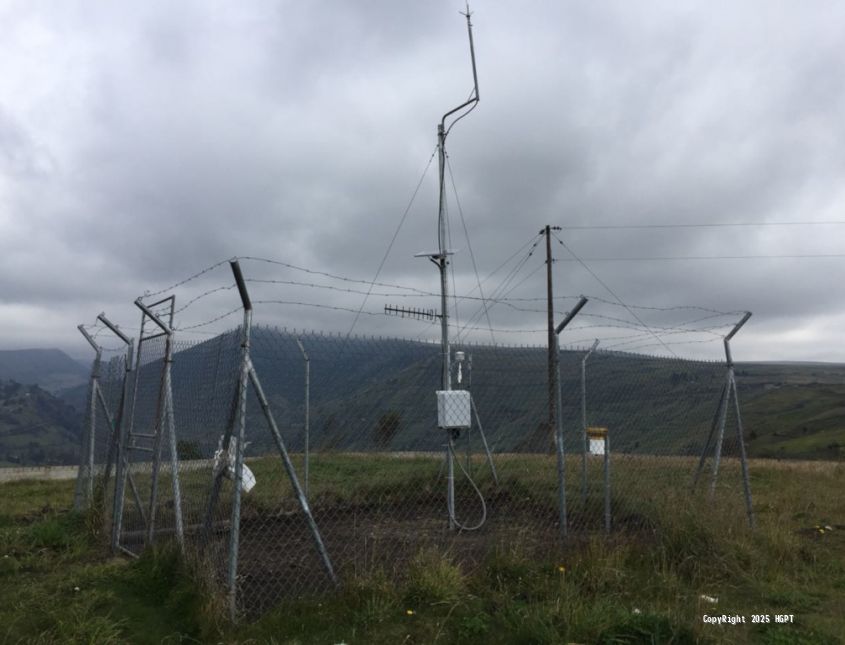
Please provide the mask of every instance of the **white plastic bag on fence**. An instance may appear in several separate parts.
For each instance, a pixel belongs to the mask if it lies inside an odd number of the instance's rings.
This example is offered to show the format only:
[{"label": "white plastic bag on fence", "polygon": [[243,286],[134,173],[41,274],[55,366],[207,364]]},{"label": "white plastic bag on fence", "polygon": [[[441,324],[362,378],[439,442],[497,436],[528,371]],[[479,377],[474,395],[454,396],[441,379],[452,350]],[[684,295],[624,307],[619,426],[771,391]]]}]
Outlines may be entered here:
[{"label": "white plastic bag on fence", "polygon": [[[213,471],[215,477],[222,472],[223,475],[233,481],[235,480],[235,463],[237,440],[233,437],[230,439],[228,451],[224,451],[223,446],[223,437],[222,435],[218,443],[218,448],[214,454]],[[256,484],[256,479],[253,473],[244,462],[243,467],[242,474],[241,488],[244,493],[248,493],[253,489]],[[244,449],[249,446],[249,442],[245,442]]]}]

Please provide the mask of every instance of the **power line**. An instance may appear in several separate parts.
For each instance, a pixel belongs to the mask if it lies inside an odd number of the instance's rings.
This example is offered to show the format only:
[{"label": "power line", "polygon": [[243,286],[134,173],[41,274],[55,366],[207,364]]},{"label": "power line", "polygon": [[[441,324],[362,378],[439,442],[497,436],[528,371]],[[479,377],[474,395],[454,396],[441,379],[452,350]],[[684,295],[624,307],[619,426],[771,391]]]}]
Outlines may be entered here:
[{"label": "power line", "polygon": [[379,265],[372,281],[370,281],[368,288],[368,292],[363,299],[358,311],[355,316],[346,337],[351,335],[363,309],[369,297],[369,292],[375,284],[403,225],[427,174],[428,170],[437,151],[436,147],[435,150],[430,157],[403,213]]},{"label": "power line", "polygon": [[[845,254],[761,254],[757,255],[735,255],[713,256],[662,256],[640,257],[593,257],[581,258],[586,262],[630,262],[653,261],[683,261],[736,260],[779,259],[838,259],[845,258]],[[572,258],[564,258],[558,261],[569,262],[577,262],[580,261]]]},{"label": "power line", "polygon": [[[499,300],[501,296],[511,293],[513,288],[506,292],[505,291],[516,276],[525,265],[533,254],[541,239],[539,234],[535,234],[531,239],[501,265],[482,282],[483,283],[502,267],[504,266],[523,249],[529,244],[531,245],[526,255],[521,258],[511,269],[491,294],[489,300],[494,301]],[[476,321],[482,312],[480,307],[467,321],[468,325]],[[522,284],[524,280],[517,285]],[[474,289],[469,292],[472,293]],[[460,336],[461,332],[457,334]]]},{"label": "power line", "polygon": [[741,227],[779,227],[829,225],[845,225],[845,220],[823,220],[819,221],[790,221],[768,222],[729,222],[721,223],[717,222],[703,223],[665,223],[643,224],[618,224],[596,225],[570,225],[560,227],[565,230],[620,230],[643,229],[672,229],[695,228],[718,228]]},{"label": "power line", "polygon": [[676,358],[678,358],[674,351],[664,343],[660,337],[648,327],[632,309],[628,307],[614,291],[582,260],[554,233],[552,232],[555,238],[581,265],[586,270],[637,320],[642,326],[646,328],[665,349]]}]

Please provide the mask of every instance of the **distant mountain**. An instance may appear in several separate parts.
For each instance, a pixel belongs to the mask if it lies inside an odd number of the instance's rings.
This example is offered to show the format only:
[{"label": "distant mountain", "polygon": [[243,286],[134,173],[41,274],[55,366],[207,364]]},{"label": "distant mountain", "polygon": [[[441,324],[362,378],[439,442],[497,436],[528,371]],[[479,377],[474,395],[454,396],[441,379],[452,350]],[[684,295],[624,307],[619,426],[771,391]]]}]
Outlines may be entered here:
[{"label": "distant mountain", "polygon": [[[252,336],[252,358],[285,440],[294,452],[304,449],[304,360],[296,341],[301,340],[310,358],[310,442],[314,450],[441,450],[445,439],[437,427],[435,390],[440,389],[440,346],[418,341],[305,334],[255,327]],[[613,450],[627,453],[697,455],[702,451],[717,405],[727,369],[720,363],[691,362],[611,352],[595,352],[587,365],[587,423],[610,428]],[[746,438],[751,456],[837,459],[845,455],[845,365],[757,363],[736,365]],[[544,347],[498,347],[469,345],[460,347],[473,364],[464,368],[462,384],[454,373],[454,388],[470,387],[483,427],[493,448],[500,451],[549,451],[547,357]],[[230,333],[178,351],[174,356],[172,377],[176,424],[180,439],[202,454],[211,456],[230,419],[239,352],[239,339]],[[581,352],[564,350],[561,354],[562,409],[568,451],[581,450]],[[162,362],[152,355],[142,359],[135,417],[137,431],[148,432],[154,424]],[[255,455],[274,448],[255,397],[248,398],[247,433]],[[737,455],[736,433],[732,424],[724,437],[724,455]],[[73,391],[75,400],[83,400],[84,387]]]},{"label": "distant mountain", "polygon": [[82,384],[87,380],[88,374],[85,368],[78,362],[60,350],[56,349],[23,349],[21,350],[0,350],[0,380],[13,380],[19,383],[38,385],[44,389],[54,393],[61,389],[71,387]]},{"label": "distant mountain", "polygon": [[0,466],[18,465],[67,464],[78,463],[82,421],[82,414],[68,404],[36,385],[25,385],[12,381],[0,381]]},{"label": "distant mountain", "polygon": [[[257,327],[252,332],[252,358],[284,439],[293,452],[305,449],[304,360],[296,340],[301,341],[310,359],[310,444],[313,450],[443,450],[444,434],[437,427],[435,390],[440,388],[440,345],[417,341],[304,334]],[[707,438],[727,371],[724,364],[685,361],[611,352],[596,352],[587,361],[586,423],[610,428],[612,451],[619,453],[699,455]],[[845,454],[845,366],[833,364],[738,363],[736,373],[747,444],[751,457],[841,459]],[[453,373],[454,388],[469,387],[491,448],[500,452],[553,450],[548,422],[547,354],[545,348],[463,345],[467,360],[459,383]],[[225,334],[194,345],[179,345],[171,366],[177,438],[187,454],[212,456],[231,416],[240,349],[236,334]],[[561,412],[568,451],[581,451],[581,364],[584,352],[561,351]],[[140,433],[150,433],[155,423],[162,367],[161,344],[150,343],[142,356],[135,400],[134,429]],[[249,394],[247,420],[248,454],[263,454],[275,448],[254,395]],[[122,372],[119,364],[104,366],[102,384],[112,410],[117,410]],[[63,400],[83,409],[88,389],[84,384],[61,391]],[[737,455],[738,447],[732,409],[724,442],[724,455]],[[476,450],[480,440],[476,428],[471,435]]]}]

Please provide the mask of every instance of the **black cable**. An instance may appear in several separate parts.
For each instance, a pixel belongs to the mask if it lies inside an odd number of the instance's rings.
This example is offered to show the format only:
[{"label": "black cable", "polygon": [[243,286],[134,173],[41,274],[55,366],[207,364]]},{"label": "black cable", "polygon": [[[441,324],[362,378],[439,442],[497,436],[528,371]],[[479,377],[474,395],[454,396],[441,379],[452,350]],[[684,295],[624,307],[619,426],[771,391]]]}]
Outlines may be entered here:
[{"label": "black cable", "polygon": [[565,230],[613,230],[636,229],[666,229],[689,228],[711,228],[734,227],[760,227],[793,226],[832,225],[845,225],[845,220],[817,221],[746,222],[710,223],[678,223],[656,224],[622,224],[561,226]]},{"label": "black cable", "polygon": [[646,328],[665,349],[676,358],[678,358],[674,351],[663,342],[658,335],[649,328],[632,309],[628,307],[614,291],[582,260],[553,232],[552,234],[558,241],[579,263],[586,270],[639,322],[642,326]]}]

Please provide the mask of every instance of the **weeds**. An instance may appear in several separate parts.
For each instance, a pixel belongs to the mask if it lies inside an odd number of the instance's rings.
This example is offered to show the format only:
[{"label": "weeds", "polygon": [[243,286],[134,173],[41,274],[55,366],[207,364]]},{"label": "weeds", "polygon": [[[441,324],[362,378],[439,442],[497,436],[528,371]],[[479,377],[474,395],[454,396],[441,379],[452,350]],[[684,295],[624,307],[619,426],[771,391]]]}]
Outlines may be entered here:
[{"label": "weeds", "polygon": [[[56,511],[60,499],[70,502],[72,491],[60,492],[54,482],[3,484],[0,523],[0,642],[159,643],[211,642],[270,643],[625,643],[834,643],[845,634],[841,608],[845,603],[845,534],[840,495],[844,469],[754,465],[757,531],[747,529],[740,494],[718,497],[718,504],[671,489],[659,499],[645,496],[619,511],[641,519],[647,530],[635,533],[622,529],[608,537],[600,534],[537,554],[531,534],[518,534],[471,567],[459,567],[458,559],[431,549],[419,551],[398,573],[381,558],[382,542],[375,541],[365,563],[335,594],[286,601],[256,621],[228,625],[217,569],[208,562],[184,559],[172,544],[150,549],[136,562],[107,556],[99,539],[91,538],[91,523],[103,527],[96,516]],[[362,460],[337,460],[344,467],[334,474],[327,459],[322,483],[314,483],[319,495],[369,503]],[[702,624],[702,614],[762,612],[796,614],[795,624],[722,628]],[[388,483],[399,479],[406,465],[398,460],[379,462]],[[410,467],[415,485],[430,475],[430,462],[421,460]],[[526,469],[526,484],[513,495],[537,495],[533,471]],[[282,495],[268,486],[255,512]],[[813,528],[821,522],[835,528],[822,534]]]}]

